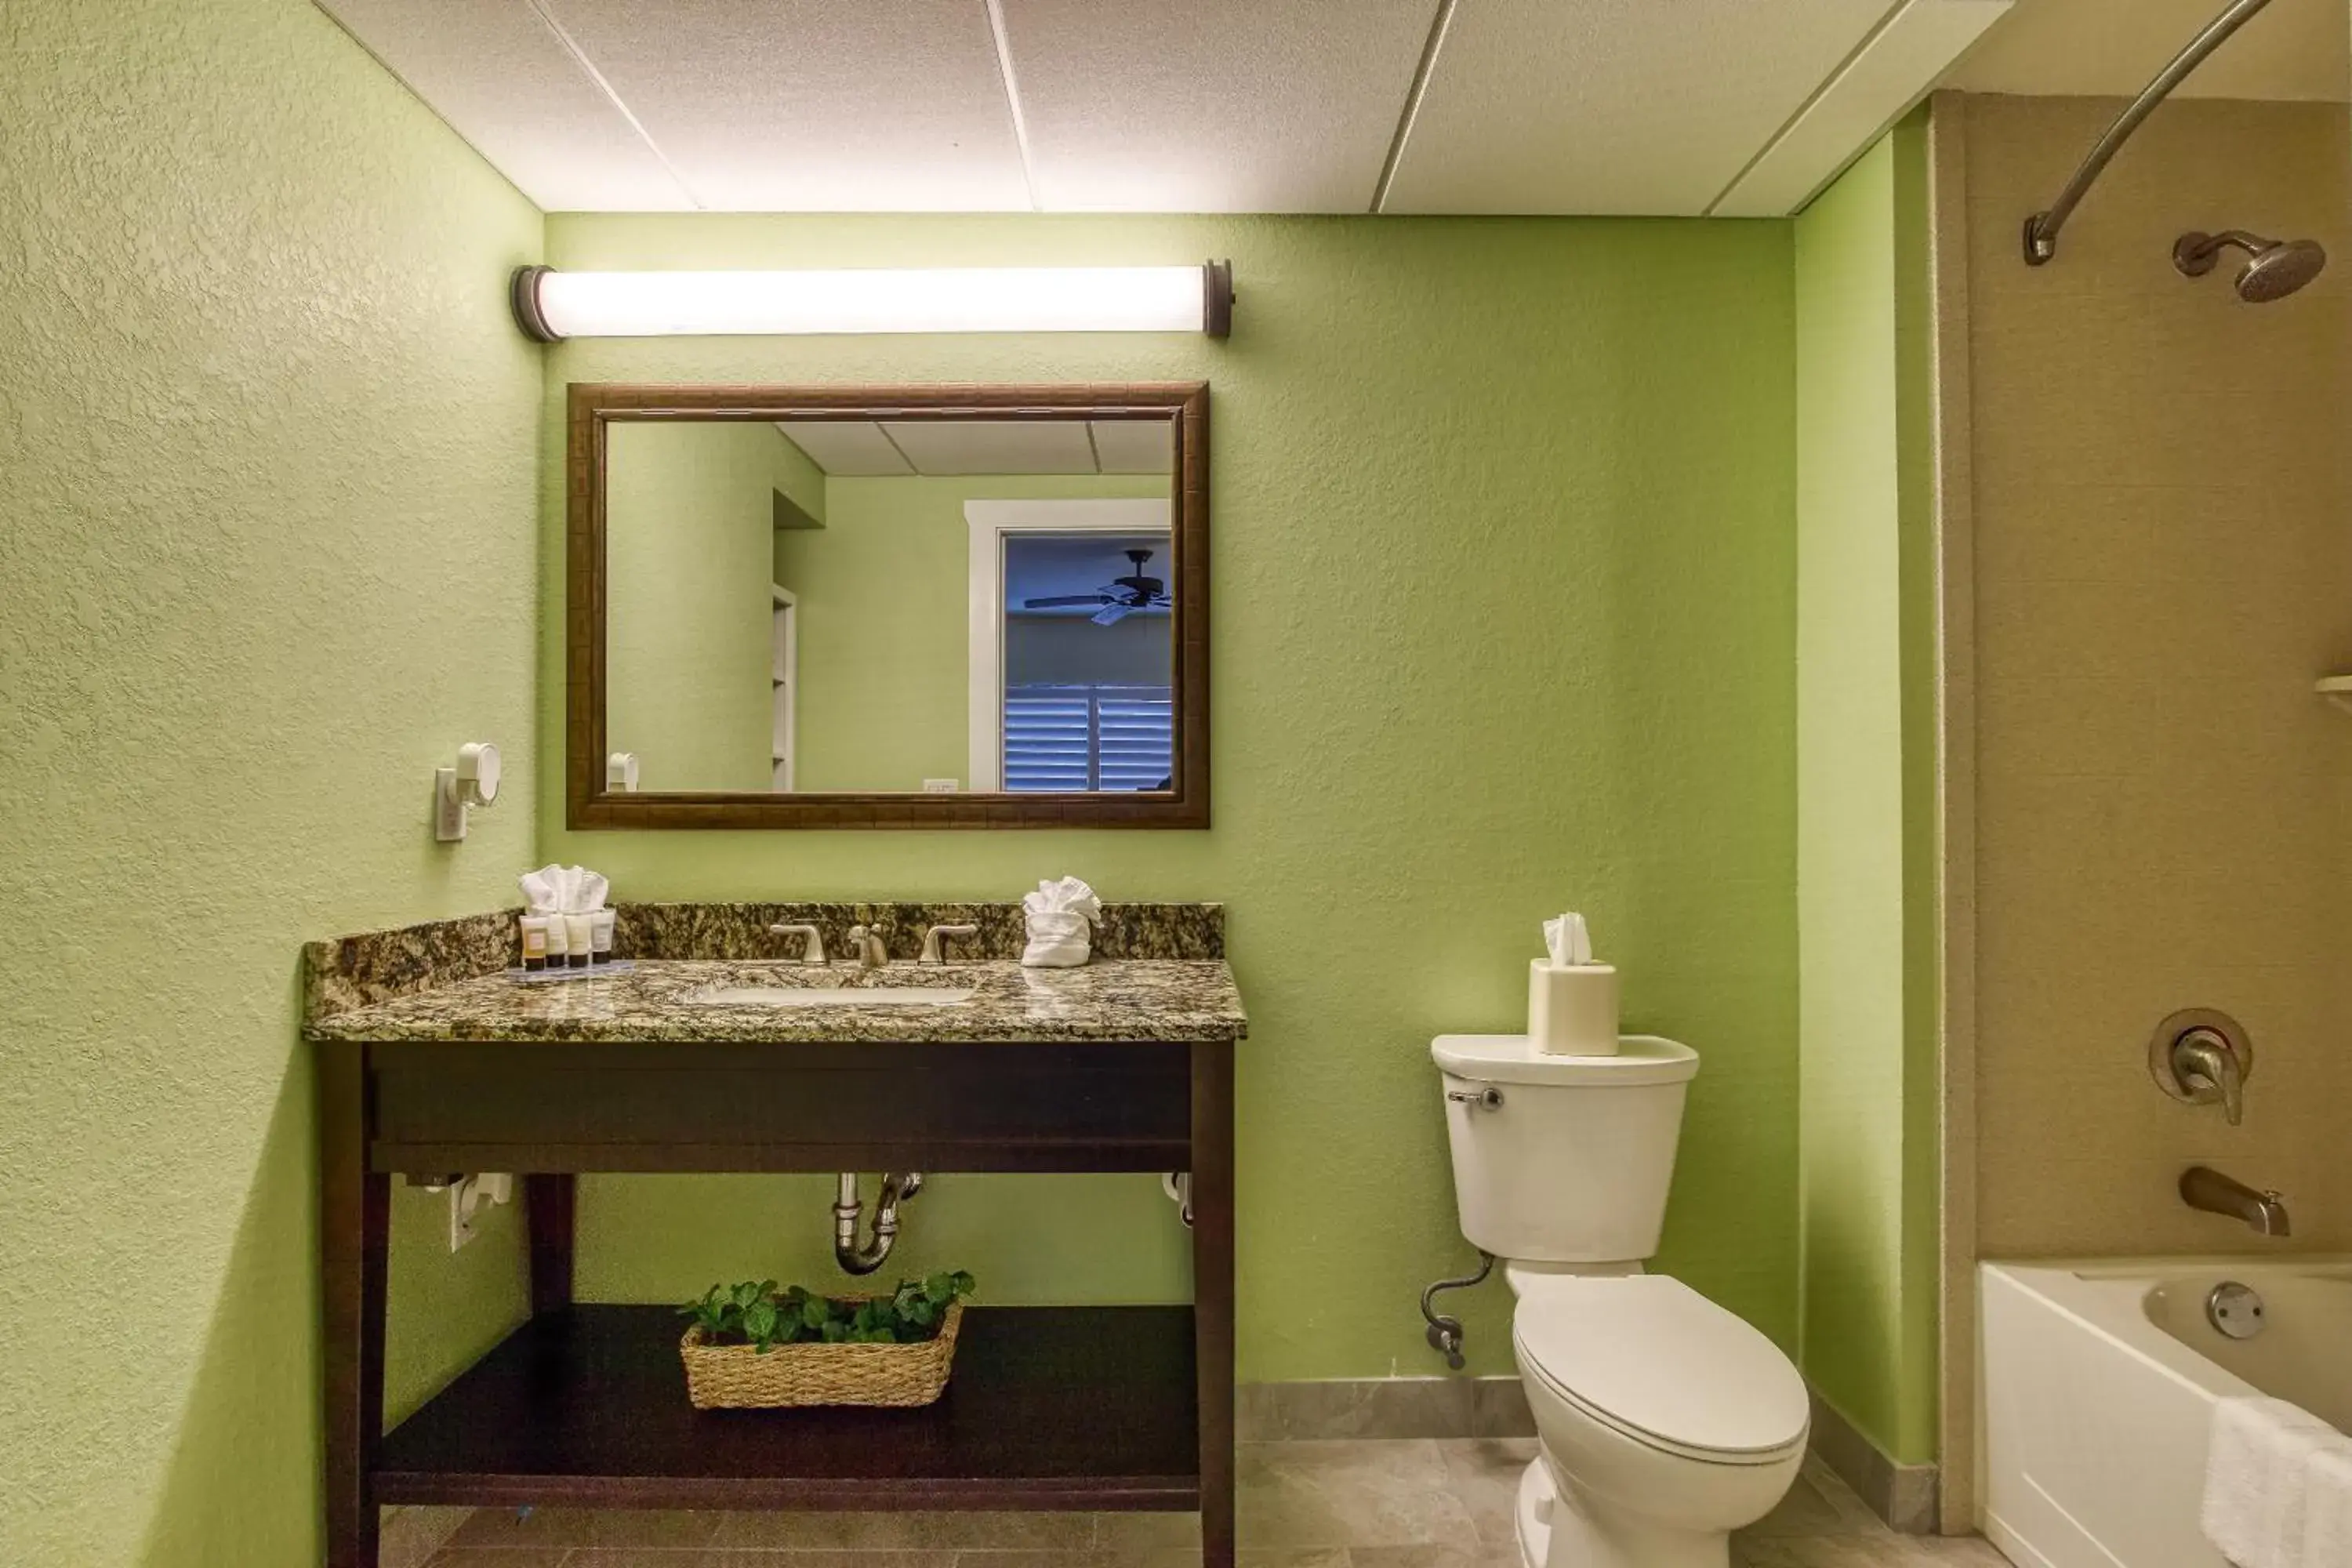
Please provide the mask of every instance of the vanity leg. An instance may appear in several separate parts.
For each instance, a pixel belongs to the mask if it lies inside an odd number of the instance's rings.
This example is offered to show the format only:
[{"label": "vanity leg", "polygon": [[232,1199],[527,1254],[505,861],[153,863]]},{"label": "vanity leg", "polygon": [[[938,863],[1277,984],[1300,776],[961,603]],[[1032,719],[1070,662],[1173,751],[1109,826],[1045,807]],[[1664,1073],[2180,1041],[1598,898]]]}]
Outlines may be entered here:
[{"label": "vanity leg", "polygon": [[372,1473],[383,1427],[384,1327],[390,1178],[367,1169],[369,1120],[363,1045],[339,1041],[319,1046],[326,1555],[327,1568],[377,1568],[379,1520]]},{"label": "vanity leg", "polygon": [[561,1310],[572,1304],[576,1178],[573,1174],[531,1174],[524,1176],[526,1219],[529,1240],[531,1311],[536,1315]]},{"label": "vanity leg", "polygon": [[1195,1042],[1192,1047],[1192,1200],[1201,1503],[1203,1568],[1231,1568],[1234,1561],[1234,1052],[1230,1042]]}]

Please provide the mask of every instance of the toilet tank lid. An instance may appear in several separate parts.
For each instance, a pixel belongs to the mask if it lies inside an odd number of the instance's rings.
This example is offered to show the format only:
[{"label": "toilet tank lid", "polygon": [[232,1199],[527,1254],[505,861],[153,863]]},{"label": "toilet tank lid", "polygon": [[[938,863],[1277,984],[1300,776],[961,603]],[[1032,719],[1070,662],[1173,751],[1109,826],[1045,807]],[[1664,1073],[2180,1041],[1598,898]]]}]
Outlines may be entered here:
[{"label": "toilet tank lid", "polygon": [[1632,1035],[1622,1037],[1620,1052],[1612,1056],[1566,1056],[1537,1051],[1527,1035],[1459,1035],[1438,1036],[1433,1042],[1432,1057],[1445,1072],[1470,1081],[1556,1086],[1635,1087],[1687,1081],[1698,1072],[1699,1055],[1689,1047],[1660,1037]]}]

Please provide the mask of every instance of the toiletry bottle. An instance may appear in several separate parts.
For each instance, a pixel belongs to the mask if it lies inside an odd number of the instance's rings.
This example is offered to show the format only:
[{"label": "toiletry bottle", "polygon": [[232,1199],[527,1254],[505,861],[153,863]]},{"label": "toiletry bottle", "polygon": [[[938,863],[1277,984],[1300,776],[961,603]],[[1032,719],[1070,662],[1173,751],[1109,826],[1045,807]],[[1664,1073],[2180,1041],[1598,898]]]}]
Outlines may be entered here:
[{"label": "toiletry bottle", "polygon": [[545,916],[545,950],[547,967],[551,970],[560,970],[566,966],[568,960],[568,929],[563,916],[558,912]]},{"label": "toiletry bottle", "polygon": [[589,916],[591,926],[591,958],[593,964],[604,964],[612,962],[615,921],[614,911],[607,908],[592,910]]},{"label": "toiletry bottle", "polygon": [[591,962],[593,940],[590,917],[584,913],[570,913],[562,917],[565,927],[566,958],[567,967],[573,970],[586,969]]},{"label": "toiletry bottle", "polygon": [[520,918],[522,967],[527,973],[543,972],[547,966],[549,923],[547,916],[526,914]]}]

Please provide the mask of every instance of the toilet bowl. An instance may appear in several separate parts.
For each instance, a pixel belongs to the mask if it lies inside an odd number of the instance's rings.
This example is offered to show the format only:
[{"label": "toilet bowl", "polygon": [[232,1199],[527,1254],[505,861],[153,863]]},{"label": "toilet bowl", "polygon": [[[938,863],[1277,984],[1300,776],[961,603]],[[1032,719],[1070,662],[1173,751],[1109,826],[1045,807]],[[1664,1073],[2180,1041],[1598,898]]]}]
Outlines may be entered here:
[{"label": "toilet bowl", "polygon": [[1784,1496],[1801,1466],[1810,1425],[1805,1386],[1786,1357],[1752,1327],[1669,1277],[1636,1275],[1548,1280],[1541,1291],[1522,1293],[1514,1315],[1514,1349],[1542,1450],[1521,1484],[1518,1535],[1528,1568],[1726,1568],[1729,1533],[1762,1517]]},{"label": "toilet bowl", "polygon": [[1517,1534],[1525,1568],[1727,1568],[1729,1533],[1769,1513],[1796,1479],[1810,1429],[1808,1393],[1790,1360],[1758,1330],[1673,1278],[1643,1271],[1661,1228],[1686,1086],[1698,1068],[1696,1053],[1674,1041],[1629,1036],[1615,1057],[1549,1057],[1517,1036],[1444,1036],[1432,1047],[1444,1076],[1458,1205],[1468,1239],[1501,1260],[1514,1295],[1513,1347],[1541,1447],[1518,1488]]}]

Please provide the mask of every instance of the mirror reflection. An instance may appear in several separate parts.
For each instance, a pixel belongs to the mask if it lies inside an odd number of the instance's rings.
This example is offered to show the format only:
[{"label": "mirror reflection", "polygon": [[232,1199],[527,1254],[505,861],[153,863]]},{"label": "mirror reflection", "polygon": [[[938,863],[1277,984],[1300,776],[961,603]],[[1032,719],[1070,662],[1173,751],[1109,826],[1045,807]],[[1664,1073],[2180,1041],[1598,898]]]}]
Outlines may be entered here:
[{"label": "mirror reflection", "polygon": [[1138,792],[1171,788],[1176,562],[1171,523],[1172,422],[1163,416],[834,417],[814,414],[756,418],[674,416],[611,422],[605,436],[606,724],[610,750],[635,755],[641,790],[698,793]]}]

